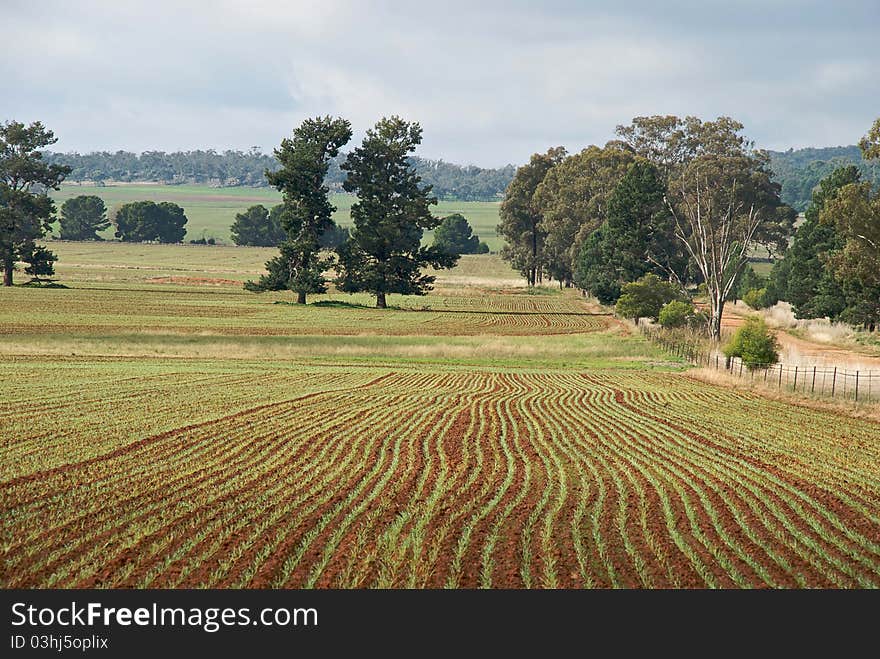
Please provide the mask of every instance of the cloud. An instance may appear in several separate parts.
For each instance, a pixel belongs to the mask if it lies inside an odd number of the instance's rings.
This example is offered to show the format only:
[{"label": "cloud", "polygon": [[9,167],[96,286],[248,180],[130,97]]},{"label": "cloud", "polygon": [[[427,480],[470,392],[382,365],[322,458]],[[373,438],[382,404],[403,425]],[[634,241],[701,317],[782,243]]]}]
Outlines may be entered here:
[{"label": "cloud", "polygon": [[880,112],[880,88],[873,83],[880,61],[875,42],[880,22],[880,6],[872,0],[828,3],[794,1],[721,3],[678,0],[655,2],[456,2],[437,4],[344,1],[239,3],[226,0],[211,3],[119,2],[10,2],[2,11],[8,26],[0,72],[9,83],[2,104],[2,118],[44,121],[60,138],[58,148],[69,150],[274,147],[305,116],[337,114],[353,120],[357,138],[382,115],[395,114],[420,121],[424,129],[423,155],[488,166],[527,160],[531,153],[559,143],[573,150],[612,138],[614,126],[642,114],[732,115],[746,124],[747,134],[765,148],[854,143]]}]

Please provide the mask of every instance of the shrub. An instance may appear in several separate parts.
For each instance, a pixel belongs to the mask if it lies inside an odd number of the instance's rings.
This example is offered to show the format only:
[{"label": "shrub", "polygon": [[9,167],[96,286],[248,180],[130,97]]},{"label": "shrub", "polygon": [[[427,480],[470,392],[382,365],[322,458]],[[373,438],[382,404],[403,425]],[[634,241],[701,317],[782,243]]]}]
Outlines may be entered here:
[{"label": "shrub", "polygon": [[727,357],[739,357],[749,369],[753,369],[778,362],[778,341],[763,319],[757,316],[750,316],[746,320],[744,325],[737,330],[722,350]]},{"label": "shrub", "polygon": [[622,294],[616,304],[615,309],[618,314],[624,317],[634,319],[637,323],[639,318],[646,317],[656,320],[662,307],[671,300],[681,299],[681,293],[675,285],[664,281],[654,274],[647,274],[636,281],[626,284],[622,288]]},{"label": "shrub", "polygon": [[665,328],[679,328],[689,324],[690,319],[694,316],[694,310],[691,304],[680,300],[672,300],[664,305],[660,310],[658,317],[659,324]]},{"label": "shrub", "polygon": [[767,288],[761,288],[759,289],[753,288],[747,291],[742,297],[744,303],[753,309],[759,310],[767,307]]}]

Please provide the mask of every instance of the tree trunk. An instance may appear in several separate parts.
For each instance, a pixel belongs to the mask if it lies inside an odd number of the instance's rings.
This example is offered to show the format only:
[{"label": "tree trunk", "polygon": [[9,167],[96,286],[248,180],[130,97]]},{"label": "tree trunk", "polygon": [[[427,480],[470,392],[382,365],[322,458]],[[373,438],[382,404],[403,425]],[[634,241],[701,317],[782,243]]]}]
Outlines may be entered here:
[{"label": "tree trunk", "polygon": [[13,285],[13,275],[14,261],[11,256],[11,254],[7,255],[4,255],[3,260],[4,275],[3,276],[3,284],[5,287],[9,287]]},{"label": "tree trunk", "polygon": [[297,294],[297,304],[300,304],[305,305],[306,303],[306,293],[303,291],[298,291]]},{"label": "tree trunk", "polygon": [[386,305],[386,301],[385,292],[377,292],[377,300],[376,307],[383,309],[387,308]]},{"label": "tree trunk", "polygon": [[717,342],[721,340],[721,323],[724,303],[724,299],[720,299],[720,293],[717,293],[711,305],[710,335],[713,340]]}]

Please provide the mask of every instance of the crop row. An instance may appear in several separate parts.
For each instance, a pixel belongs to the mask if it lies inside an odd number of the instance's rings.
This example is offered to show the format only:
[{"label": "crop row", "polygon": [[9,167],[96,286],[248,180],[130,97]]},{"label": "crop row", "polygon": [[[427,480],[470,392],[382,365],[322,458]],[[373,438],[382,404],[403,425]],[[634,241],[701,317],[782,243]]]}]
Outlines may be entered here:
[{"label": "crop row", "polygon": [[[356,371],[358,375],[304,368],[287,396],[173,429],[77,453],[49,442],[43,461],[5,475],[0,485],[4,586],[294,587],[880,587],[880,448],[877,424],[791,406],[692,382],[673,373],[578,372]],[[22,439],[24,411],[0,410],[0,431],[16,436],[6,450],[40,445],[37,433]],[[100,425],[88,426],[88,409],[76,426],[82,448],[100,432]],[[44,416],[64,399],[48,396],[33,402]]]}]

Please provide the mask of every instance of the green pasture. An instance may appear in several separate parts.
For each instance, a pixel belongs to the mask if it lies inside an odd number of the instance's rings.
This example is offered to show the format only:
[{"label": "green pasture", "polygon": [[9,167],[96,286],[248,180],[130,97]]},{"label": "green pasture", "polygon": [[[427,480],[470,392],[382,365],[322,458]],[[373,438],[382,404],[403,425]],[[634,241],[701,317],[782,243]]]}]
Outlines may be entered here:
[{"label": "green pasture", "polygon": [[[165,201],[173,202],[184,208],[188,220],[186,240],[212,237],[221,242],[231,243],[229,228],[236,214],[257,203],[269,207],[280,202],[281,194],[272,188],[226,187],[212,187],[205,185],[120,184],[98,187],[87,185],[67,184],[52,194],[59,208],[66,199],[84,194],[101,196],[110,211],[128,202],[147,200],[156,202]],[[492,251],[499,251],[503,243],[494,230],[498,222],[499,202],[440,201],[432,210],[440,217],[459,212],[467,217],[475,231],[489,246]],[[338,208],[333,218],[343,226],[351,226],[350,209],[356,198],[346,194],[332,194],[332,203]],[[112,227],[102,235],[107,238],[113,238]],[[425,237],[430,241],[430,233]]]}]

